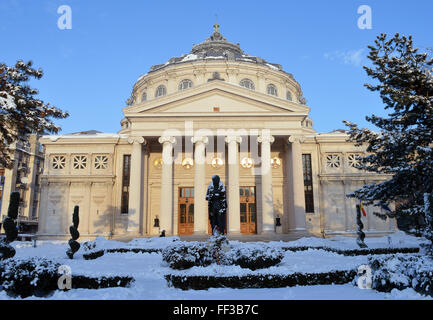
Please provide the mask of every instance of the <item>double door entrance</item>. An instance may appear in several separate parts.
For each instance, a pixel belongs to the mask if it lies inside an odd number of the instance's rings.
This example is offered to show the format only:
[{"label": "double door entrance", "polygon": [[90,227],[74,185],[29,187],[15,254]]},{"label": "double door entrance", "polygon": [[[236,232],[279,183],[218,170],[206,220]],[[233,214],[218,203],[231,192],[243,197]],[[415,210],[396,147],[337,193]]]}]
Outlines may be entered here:
[{"label": "double door entrance", "polygon": [[[241,233],[246,234],[253,234],[257,233],[257,226],[256,219],[257,221],[256,206],[256,196],[255,187],[240,187],[240,221]],[[189,235],[194,233],[194,187],[179,187],[178,210],[178,231],[179,235]],[[208,223],[208,233],[211,233],[210,223]],[[208,215],[207,210],[204,214]]]}]

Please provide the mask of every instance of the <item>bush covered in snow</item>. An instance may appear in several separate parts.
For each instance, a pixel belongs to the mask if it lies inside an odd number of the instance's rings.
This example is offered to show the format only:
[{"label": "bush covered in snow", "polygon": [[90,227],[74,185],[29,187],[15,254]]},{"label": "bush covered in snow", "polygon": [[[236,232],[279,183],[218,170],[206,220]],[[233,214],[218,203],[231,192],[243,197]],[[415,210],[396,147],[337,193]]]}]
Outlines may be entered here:
[{"label": "bush covered in snow", "polygon": [[45,296],[52,291],[57,289],[58,272],[59,264],[44,258],[32,257],[34,258],[22,259],[9,259],[0,263],[0,283],[3,289],[10,295],[14,296],[27,297],[32,295],[41,296]]},{"label": "bush covered in snow", "polygon": [[238,289],[253,288],[278,288],[298,286],[323,285],[336,284],[343,284],[351,282],[356,276],[356,270],[348,270],[346,271],[332,271],[325,273],[300,273],[300,272],[288,274],[248,274],[237,276],[214,276],[200,275],[188,276],[176,274],[167,274],[164,276],[170,286],[184,290],[205,290],[211,288],[234,288]]},{"label": "bush covered in snow", "polygon": [[168,263],[171,268],[181,270],[190,268],[194,266],[205,266],[209,265],[213,262],[213,258],[211,252],[205,243],[194,243],[192,244],[177,244],[171,245],[162,251],[162,256],[164,261]]},{"label": "bush covered in snow", "polygon": [[412,288],[416,291],[422,294],[427,294],[433,297],[433,261],[430,257],[418,255],[402,255],[400,254],[389,257],[371,258],[369,260],[369,264],[372,270],[372,288],[379,291],[386,292],[391,292],[394,288],[401,290],[408,288]]},{"label": "bush covered in snow", "polygon": [[[135,239],[136,241],[132,242],[132,241],[126,245],[117,241],[107,240],[103,237],[98,237],[93,241],[88,241],[83,244],[83,247],[85,252],[83,255],[84,259],[89,260],[97,259],[102,256],[106,253],[126,253],[130,252],[137,253],[153,253],[162,251],[161,249],[151,245],[154,239],[150,239],[147,241],[137,241],[139,239]],[[139,245],[143,245],[143,244],[147,247],[136,247]],[[134,245],[131,248],[131,244]]]},{"label": "bush covered in snow", "polygon": [[238,265],[243,268],[248,268],[253,270],[270,267],[280,263],[284,255],[284,250],[264,245],[250,244],[245,244],[235,247],[230,246],[225,236],[213,236],[205,243],[197,243],[175,244],[168,247],[162,252],[163,260],[167,262],[171,268],[181,270],[190,268],[194,266],[207,266],[213,263],[228,265]]},{"label": "bush covered in snow", "polygon": [[248,268],[252,270],[266,268],[277,265],[279,263],[280,263],[284,256],[284,251],[273,247],[252,245],[246,244],[238,248],[234,248],[225,253],[224,258],[224,264],[231,264],[238,265],[243,268]]}]

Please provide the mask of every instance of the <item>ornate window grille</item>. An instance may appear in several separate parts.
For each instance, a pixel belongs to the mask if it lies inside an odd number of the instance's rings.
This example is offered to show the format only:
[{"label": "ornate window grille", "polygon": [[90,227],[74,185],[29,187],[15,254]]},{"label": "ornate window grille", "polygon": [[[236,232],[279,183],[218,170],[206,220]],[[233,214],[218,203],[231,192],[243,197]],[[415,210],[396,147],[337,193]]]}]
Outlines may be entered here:
[{"label": "ornate window grille", "polygon": [[103,170],[108,168],[108,157],[104,155],[97,155],[99,156],[95,156],[94,161],[94,165],[95,169],[99,170]]},{"label": "ornate window grille", "polygon": [[359,168],[361,165],[361,161],[360,154],[352,153],[354,154],[348,154],[347,157],[347,163],[349,167],[354,168]]},{"label": "ornate window grille", "polygon": [[81,170],[86,168],[87,164],[87,156],[82,155],[78,155],[73,157],[73,168],[76,170]]},{"label": "ornate window grille", "polygon": [[340,155],[336,154],[328,154],[326,157],[326,166],[329,168],[340,168],[341,164],[341,160]]},{"label": "ornate window grille", "polygon": [[52,159],[52,168],[56,170],[58,170],[65,169],[66,163],[66,157],[64,156],[54,156]]}]

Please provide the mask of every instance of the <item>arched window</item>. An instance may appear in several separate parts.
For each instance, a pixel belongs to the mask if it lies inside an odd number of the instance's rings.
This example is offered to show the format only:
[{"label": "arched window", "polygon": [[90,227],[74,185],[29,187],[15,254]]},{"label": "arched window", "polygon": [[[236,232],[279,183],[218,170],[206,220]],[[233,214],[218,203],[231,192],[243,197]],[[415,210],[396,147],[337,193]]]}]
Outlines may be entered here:
[{"label": "arched window", "polygon": [[290,101],[293,101],[291,92],[289,91],[287,91],[286,99]]},{"label": "arched window", "polygon": [[155,95],[156,99],[158,97],[165,96],[166,94],[166,87],[163,85],[161,85],[157,87]]},{"label": "arched window", "polygon": [[254,82],[249,79],[244,79],[240,81],[240,86],[241,86],[248,89],[253,90],[255,90]]},{"label": "arched window", "polygon": [[144,92],[141,97],[141,102],[145,102],[147,99],[147,94],[148,93]]},{"label": "arched window", "polygon": [[275,96],[278,96],[277,89],[275,85],[271,84],[270,83],[267,87],[267,94]]},{"label": "arched window", "polygon": [[192,87],[193,85],[192,81],[188,79],[185,79],[180,82],[178,87],[179,91],[187,89]]}]

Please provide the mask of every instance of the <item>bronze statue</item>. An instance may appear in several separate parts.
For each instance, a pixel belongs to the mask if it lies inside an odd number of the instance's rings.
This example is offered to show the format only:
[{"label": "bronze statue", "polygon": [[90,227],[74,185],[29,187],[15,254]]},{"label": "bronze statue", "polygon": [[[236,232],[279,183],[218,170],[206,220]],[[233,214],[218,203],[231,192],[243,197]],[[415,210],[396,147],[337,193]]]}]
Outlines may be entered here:
[{"label": "bronze statue", "polygon": [[227,206],[226,199],[226,192],[225,187],[223,183],[218,175],[214,175],[212,178],[212,181],[209,185],[207,190],[206,199],[208,202],[208,208],[209,218],[211,225],[213,235],[216,231],[220,234],[225,234],[226,232],[225,228],[226,218],[226,210]]}]

